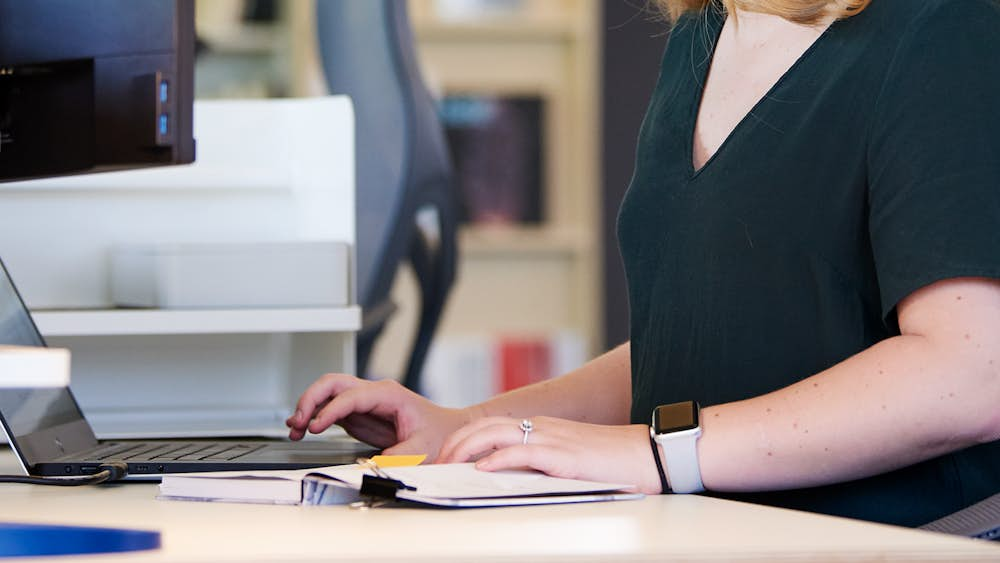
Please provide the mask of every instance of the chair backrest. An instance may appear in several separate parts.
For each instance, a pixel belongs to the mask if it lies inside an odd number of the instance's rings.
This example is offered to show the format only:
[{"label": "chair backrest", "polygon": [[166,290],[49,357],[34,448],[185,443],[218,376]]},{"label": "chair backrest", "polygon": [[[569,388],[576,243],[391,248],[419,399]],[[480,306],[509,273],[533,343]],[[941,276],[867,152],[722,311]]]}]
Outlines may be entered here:
[{"label": "chair backrest", "polygon": [[[318,0],[316,10],[320,55],[330,93],[350,95],[355,106],[357,167],[357,233],[356,272],[358,300],[364,311],[363,328],[358,338],[358,373],[364,376],[374,342],[393,309],[389,297],[395,275],[402,260],[409,259],[416,273],[422,297],[420,323],[404,379],[406,385],[417,390],[424,358],[455,275],[457,206],[447,145],[435,104],[423,82],[416,62],[414,41],[404,0]],[[436,220],[432,225],[417,219],[433,209]]]},{"label": "chair backrest", "polygon": [[975,504],[920,527],[925,530],[995,541],[1000,541],[1000,492]]}]

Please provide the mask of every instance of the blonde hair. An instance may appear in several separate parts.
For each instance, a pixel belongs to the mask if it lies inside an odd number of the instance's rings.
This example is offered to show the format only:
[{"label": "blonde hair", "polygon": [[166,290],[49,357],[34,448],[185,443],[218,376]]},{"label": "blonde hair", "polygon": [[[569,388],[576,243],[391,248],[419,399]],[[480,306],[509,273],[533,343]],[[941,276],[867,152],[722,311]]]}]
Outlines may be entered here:
[{"label": "blonde hair", "polygon": [[702,10],[710,5],[721,6],[726,12],[731,14],[739,10],[777,15],[794,22],[804,24],[815,24],[831,16],[838,20],[858,14],[867,7],[871,0],[657,0],[661,10],[671,21],[675,21],[685,12]]}]

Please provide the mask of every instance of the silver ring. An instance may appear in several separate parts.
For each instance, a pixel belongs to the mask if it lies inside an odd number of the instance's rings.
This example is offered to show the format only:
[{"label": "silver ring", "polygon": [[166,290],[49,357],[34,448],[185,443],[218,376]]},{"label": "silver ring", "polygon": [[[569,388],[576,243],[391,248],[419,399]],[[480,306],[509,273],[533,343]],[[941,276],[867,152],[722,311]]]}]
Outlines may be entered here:
[{"label": "silver ring", "polygon": [[533,431],[533,423],[528,419],[523,419],[520,424],[520,430],[524,432],[523,437],[522,444],[525,445],[527,444],[529,434]]}]

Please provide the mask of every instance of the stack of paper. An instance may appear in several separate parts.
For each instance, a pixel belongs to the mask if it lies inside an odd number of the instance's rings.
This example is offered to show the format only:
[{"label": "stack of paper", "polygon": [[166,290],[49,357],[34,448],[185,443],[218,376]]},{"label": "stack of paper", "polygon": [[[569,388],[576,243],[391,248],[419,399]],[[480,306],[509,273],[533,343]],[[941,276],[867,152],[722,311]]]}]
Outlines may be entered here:
[{"label": "stack of paper", "polygon": [[[556,478],[532,471],[510,471],[488,472],[478,471],[472,463],[461,464],[427,465],[381,469],[385,475],[408,486],[396,492],[396,500],[439,506],[471,507],[525,505],[636,499],[643,495],[632,492],[633,486]],[[287,504],[344,504],[358,500],[364,475],[372,471],[357,465],[347,465],[307,470],[210,473],[165,475],[160,486],[160,499]]]},{"label": "stack of paper", "polygon": [[[305,477],[316,470],[279,471],[225,472],[173,474],[165,475],[159,487],[159,499],[257,503],[270,504],[302,504],[312,497],[303,495]],[[350,494],[343,502],[352,502],[358,499],[358,492],[345,486],[340,489]]]}]

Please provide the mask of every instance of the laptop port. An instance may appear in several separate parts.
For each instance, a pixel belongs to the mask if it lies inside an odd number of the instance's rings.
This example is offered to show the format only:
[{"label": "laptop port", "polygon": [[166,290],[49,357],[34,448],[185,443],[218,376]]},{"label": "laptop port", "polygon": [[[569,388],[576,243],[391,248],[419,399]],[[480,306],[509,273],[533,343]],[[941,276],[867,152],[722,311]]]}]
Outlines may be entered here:
[{"label": "laptop port", "polygon": [[137,465],[136,468],[136,472],[141,473],[145,473],[149,472],[149,468],[148,465]]},{"label": "laptop port", "polygon": [[81,474],[96,474],[98,471],[98,465],[81,465],[80,470]]}]

